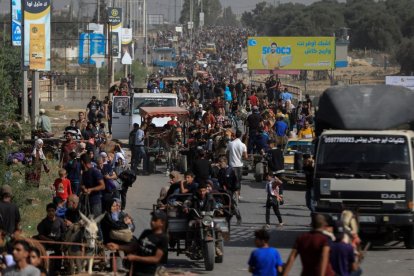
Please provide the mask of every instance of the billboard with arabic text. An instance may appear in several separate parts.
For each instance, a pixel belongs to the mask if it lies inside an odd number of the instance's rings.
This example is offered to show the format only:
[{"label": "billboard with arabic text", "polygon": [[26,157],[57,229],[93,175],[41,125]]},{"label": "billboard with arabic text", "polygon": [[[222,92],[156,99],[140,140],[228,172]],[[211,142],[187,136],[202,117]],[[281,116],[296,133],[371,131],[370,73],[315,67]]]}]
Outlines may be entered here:
[{"label": "billboard with arabic text", "polygon": [[335,65],[335,37],[248,37],[248,70],[322,70],[333,69]]}]

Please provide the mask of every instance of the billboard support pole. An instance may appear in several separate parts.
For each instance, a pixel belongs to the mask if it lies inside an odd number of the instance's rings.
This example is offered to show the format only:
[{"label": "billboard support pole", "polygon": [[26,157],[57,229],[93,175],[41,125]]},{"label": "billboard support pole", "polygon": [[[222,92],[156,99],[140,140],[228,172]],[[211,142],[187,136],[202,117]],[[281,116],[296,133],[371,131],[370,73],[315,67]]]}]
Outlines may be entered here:
[{"label": "billboard support pole", "polygon": [[304,84],[304,91],[306,95],[307,89],[307,77],[308,73],[307,75],[308,71],[306,70],[305,69],[304,79],[305,77]]},{"label": "billboard support pole", "polygon": [[24,122],[27,122],[29,117],[29,113],[28,96],[28,84],[27,86],[28,78],[28,72],[25,68],[23,71],[23,84],[22,103],[22,117]]},{"label": "billboard support pole", "polygon": [[32,128],[35,129],[36,127],[37,120],[39,115],[39,104],[40,106],[39,99],[40,90],[39,81],[39,70],[38,72],[37,70],[33,72],[32,83],[32,107],[31,111],[32,123]]},{"label": "billboard support pole", "polygon": [[25,50],[25,37],[24,33],[25,33],[24,4],[24,0],[21,0],[21,11],[22,15],[21,30],[21,64],[23,71],[23,83],[22,104],[22,108],[23,110],[21,111],[24,123],[25,122],[27,122],[29,118],[29,114],[28,95],[28,72],[26,67],[25,66],[24,58],[25,56],[24,52]]}]

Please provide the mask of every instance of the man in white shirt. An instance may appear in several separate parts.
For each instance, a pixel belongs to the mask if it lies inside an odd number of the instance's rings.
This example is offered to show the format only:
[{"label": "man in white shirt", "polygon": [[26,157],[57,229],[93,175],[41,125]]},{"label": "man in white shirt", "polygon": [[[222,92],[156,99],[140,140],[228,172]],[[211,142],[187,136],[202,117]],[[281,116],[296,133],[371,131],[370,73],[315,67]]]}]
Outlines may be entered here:
[{"label": "man in white shirt", "polygon": [[[229,164],[234,170],[236,175],[237,181],[237,187],[236,191],[237,195],[236,202],[235,204],[237,204],[240,197],[242,174],[243,164],[242,160],[248,158],[246,145],[239,139],[242,137],[242,133],[239,129],[236,132],[236,139],[229,143],[227,147],[226,151],[228,155]],[[241,219],[237,221],[239,226],[241,223]]]}]

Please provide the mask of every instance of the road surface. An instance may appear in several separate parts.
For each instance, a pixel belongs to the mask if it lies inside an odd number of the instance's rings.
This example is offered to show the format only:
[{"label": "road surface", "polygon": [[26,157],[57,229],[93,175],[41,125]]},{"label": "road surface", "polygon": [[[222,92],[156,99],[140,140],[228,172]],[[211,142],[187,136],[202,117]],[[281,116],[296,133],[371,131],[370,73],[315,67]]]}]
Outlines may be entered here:
[{"label": "road surface", "polygon": [[[233,217],[232,224],[231,240],[225,244],[224,263],[215,265],[214,271],[210,272],[204,271],[203,263],[191,261],[182,255],[178,257],[170,252],[168,267],[172,270],[178,270],[207,275],[249,275],[247,268],[247,263],[250,253],[254,249],[253,234],[254,230],[263,226],[265,221],[265,210],[264,205],[266,198],[264,183],[258,183],[253,180],[253,175],[249,174],[242,182],[242,198],[240,207],[243,218],[243,223],[240,227],[235,225],[236,221]],[[303,191],[286,187],[284,192],[285,198],[285,203],[281,208],[282,216],[286,225],[282,228],[276,228],[277,220],[275,216],[271,217],[272,226],[270,230],[271,236],[270,245],[279,249],[285,262],[288,257],[292,246],[297,236],[302,233],[309,230],[310,218],[304,202],[305,195]],[[401,242],[395,245],[395,242],[382,247],[377,247],[369,251],[362,266],[365,275],[387,275],[410,276],[414,275],[414,250],[406,250]],[[162,186],[167,186],[169,178],[160,173],[149,176],[139,176],[136,182],[128,192],[127,211],[134,217],[137,228],[135,235],[139,235],[142,230],[149,227],[150,213]],[[300,275],[300,261],[298,258],[290,275]]]}]

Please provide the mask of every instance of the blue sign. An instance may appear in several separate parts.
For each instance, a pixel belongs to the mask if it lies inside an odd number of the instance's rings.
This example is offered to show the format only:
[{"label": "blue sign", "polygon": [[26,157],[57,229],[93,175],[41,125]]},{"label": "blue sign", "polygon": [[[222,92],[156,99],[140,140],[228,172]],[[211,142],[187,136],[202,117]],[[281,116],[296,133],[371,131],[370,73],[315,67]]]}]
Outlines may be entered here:
[{"label": "blue sign", "polygon": [[251,46],[256,46],[257,45],[257,41],[254,39],[249,39],[248,41],[248,45]]},{"label": "blue sign", "polygon": [[22,36],[22,26],[21,24],[22,20],[22,16],[21,1],[19,0],[13,0],[11,1],[12,13],[12,30],[11,34],[12,44],[14,46],[21,46]]},{"label": "blue sign", "polygon": [[103,34],[95,33],[80,33],[79,55],[78,62],[81,65],[96,65],[96,60],[101,60],[105,55],[105,37]]}]

